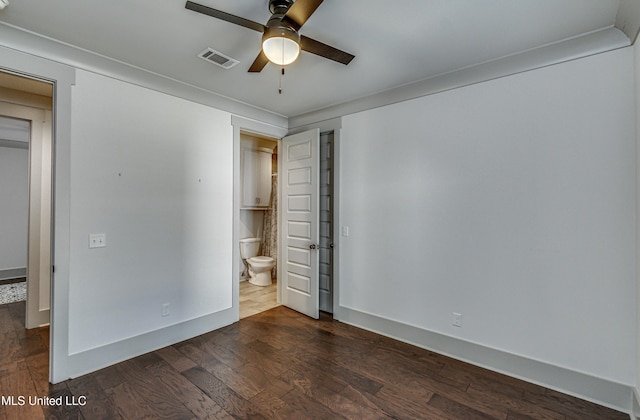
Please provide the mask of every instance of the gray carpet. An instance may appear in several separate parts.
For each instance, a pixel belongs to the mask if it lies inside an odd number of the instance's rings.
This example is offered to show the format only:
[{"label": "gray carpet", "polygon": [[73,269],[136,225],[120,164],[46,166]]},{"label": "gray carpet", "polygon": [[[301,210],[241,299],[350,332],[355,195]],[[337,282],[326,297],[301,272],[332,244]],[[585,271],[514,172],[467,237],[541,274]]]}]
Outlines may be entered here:
[{"label": "gray carpet", "polygon": [[10,284],[0,285],[0,304],[4,304],[27,300],[26,299],[26,282],[21,282],[19,283],[14,283]]}]

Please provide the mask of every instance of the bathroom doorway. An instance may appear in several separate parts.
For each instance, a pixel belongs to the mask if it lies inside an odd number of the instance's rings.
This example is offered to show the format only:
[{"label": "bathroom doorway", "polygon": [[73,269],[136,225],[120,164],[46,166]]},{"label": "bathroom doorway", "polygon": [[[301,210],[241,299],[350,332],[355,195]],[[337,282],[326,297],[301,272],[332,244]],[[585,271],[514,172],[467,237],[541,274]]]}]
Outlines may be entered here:
[{"label": "bathroom doorway", "polygon": [[[260,225],[264,226],[264,215],[254,209],[242,208],[246,206],[255,208],[255,203],[265,204],[260,195],[245,195],[242,187],[244,167],[241,138],[253,137],[274,142],[266,148],[272,148],[272,170],[279,173],[275,177],[277,188],[278,211],[281,216],[285,200],[282,196],[283,177],[282,164],[285,152],[282,139],[286,136],[286,130],[238,117],[232,117],[234,129],[234,151],[236,166],[234,170],[234,192],[236,211],[234,226],[234,267],[234,306],[239,307],[239,318],[243,318],[281,304],[286,290],[282,283],[283,251],[276,259],[275,273],[271,287],[252,285],[247,279],[247,273],[240,254],[240,240],[263,235],[258,233]],[[319,180],[318,203],[322,205],[318,220],[317,254],[319,259],[317,290],[319,298],[316,304],[319,310],[332,314],[335,307],[333,303],[337,296],[336,273],[338,269],[334,246],[334,240],[338,222],[333,214],[338,204],[335,198],[337,193],[337,146],[339,138],[334,134],[339,125],[334,125],[335,121],[329,121],[330,125],[322,124],[325,128],[318,136],[319,145],[316,163],[319,171]],[[282,220],[278,220],[276,239],[280,240]]]},{"label": "bathroom doorway", "polygon": [[[246,132],[240,132],[240,261],[238,267],[240,271],[239,298],[240,319],[279,306],[277,289],[278,213],[277,205],[278,191],[278,139],[268,137]],[[256,263],[256,257],[261,259],[261,264]]]}]

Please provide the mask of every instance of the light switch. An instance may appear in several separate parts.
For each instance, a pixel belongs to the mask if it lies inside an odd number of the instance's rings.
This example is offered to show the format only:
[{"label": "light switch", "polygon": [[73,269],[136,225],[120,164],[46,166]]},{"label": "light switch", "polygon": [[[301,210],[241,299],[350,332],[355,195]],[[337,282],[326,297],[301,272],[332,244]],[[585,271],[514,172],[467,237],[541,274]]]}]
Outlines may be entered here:
[{"label": "light switch", "polygon": [[102,233],[98,234],[90,234],[89,237],[89,248],[95,248],[106,247],[106,234]]},{"label": "light switch", "polygon": [[349,227],[347,226],[343,226],[342,229],[342,236],[347,237],[349,236]]}]

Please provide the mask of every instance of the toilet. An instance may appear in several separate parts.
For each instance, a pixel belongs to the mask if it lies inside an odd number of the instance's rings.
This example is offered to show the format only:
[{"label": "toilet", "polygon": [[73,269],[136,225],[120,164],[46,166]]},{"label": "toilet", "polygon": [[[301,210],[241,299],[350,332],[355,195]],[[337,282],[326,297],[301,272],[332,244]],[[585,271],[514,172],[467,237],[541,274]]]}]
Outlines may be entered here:
[{"label": "toilet", "polygon": [[260,248],[260,238],[245,238],[240,240],[240,255],[248,269],[250,278],[249,282],[258,286],[267,286],[272,284],[271,271],[276,263],[273,258],[265,256],[258,256],[258,252]]}]

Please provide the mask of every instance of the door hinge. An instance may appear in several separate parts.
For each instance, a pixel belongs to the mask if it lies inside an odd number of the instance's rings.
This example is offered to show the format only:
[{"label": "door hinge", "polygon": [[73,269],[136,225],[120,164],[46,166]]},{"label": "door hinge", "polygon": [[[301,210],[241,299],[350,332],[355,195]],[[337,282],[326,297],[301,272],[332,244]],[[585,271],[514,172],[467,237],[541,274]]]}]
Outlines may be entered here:
[{"label": "door hinge", "polygon": [[52,265],[52,273],[55,273],[55,265]]}]

